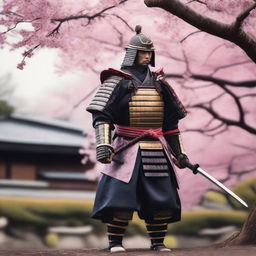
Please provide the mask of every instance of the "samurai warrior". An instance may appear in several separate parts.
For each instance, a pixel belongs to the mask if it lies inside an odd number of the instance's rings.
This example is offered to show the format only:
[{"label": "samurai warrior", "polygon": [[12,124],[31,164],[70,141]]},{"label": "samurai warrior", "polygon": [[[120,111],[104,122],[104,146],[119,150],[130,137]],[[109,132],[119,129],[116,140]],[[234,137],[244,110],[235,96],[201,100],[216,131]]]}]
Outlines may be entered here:
[{"label": "samurai warrior", "polygon": [[153,72],[149,69],[149,65],[155,67],[155,52],[153,43],[150,38],[141,33],[141,25],[135,27],[136,35],[132,37],[126,48],[126,52],[120,70],[110,68],[101,73],[101,85],[87,109],[92,114],[96,137],[96,159],[105,165],[101,171],[103,175],[98,186],[93,210],[91,216],[106,223],[109,241],[109,252],[120,252],[125,250],[122,244],[123,236],[134,211],[138,212],[139,217],[144,220],[151,243],[151,250],[160,251],[171,251],[163,244],[169,223],[179,221],[181,216],[181,205],[178,193],[178,185],[173,164],[173,156],[176,164],[179,168],[184,168],[188,159],[183,149],[178,124],[179,120],[186,116],[186,110],[169,84],[165,81],[163,69]]}]

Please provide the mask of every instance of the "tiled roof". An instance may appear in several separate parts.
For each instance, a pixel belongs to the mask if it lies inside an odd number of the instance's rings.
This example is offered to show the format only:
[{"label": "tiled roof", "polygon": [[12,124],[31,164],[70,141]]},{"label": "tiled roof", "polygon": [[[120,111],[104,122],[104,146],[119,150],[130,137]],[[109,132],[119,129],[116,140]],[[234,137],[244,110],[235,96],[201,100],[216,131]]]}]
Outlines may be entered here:
[{"label": "tiled roof", "polygon": [[0,120],[0,143],[9,143],[34,145],[70,147],[79,147],[84,146],[85,141],[85,137],[84,132],[81,127],[74,125],[67,121],[55,120],[16,115],[11,115],[10,117],[2,118]]}]

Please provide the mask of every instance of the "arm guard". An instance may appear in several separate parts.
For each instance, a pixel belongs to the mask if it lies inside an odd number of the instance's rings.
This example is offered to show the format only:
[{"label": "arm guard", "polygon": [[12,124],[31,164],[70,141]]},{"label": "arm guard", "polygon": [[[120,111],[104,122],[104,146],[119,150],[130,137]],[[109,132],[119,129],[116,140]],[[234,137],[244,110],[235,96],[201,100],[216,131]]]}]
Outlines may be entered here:
[{"label": "arm guard", "polygon": [[187,160],[188,160],[188,158],[184,150],[180,133],[175,133],[177,134],[169,134],[164,136],[169,145],[171,149],[171,151],[174,156],[178,162],[177,165],[180,168],[185,168],[184,161]]},{"label": "arm guard", "polygon": [[180,154],[186,154],[184,150],[184,148],[182,142],[181,136],[178,132],[177,134],[172,134],[166,135],[164,136],[168,143],[171,149],[172,153],[176,159]]},{"label": "arm guard", "polygon": [[111,162],[111,155],[112,155],[114,151],[111,145],[111,133],[110,124],[106,122],[102,121],[98,121],[95,125],[96,141],[96,159],[101,162],[103,163],[107,163]]}]

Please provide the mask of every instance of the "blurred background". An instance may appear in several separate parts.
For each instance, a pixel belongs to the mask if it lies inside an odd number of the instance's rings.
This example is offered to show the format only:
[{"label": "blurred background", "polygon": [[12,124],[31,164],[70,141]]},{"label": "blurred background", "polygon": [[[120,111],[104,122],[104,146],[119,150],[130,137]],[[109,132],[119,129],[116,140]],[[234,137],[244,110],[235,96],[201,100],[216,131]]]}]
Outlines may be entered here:
[{"label": "blurred background", "polygon": [[[95,160],[94,130],[91,125],[91,117],[85,110],[100,84],[99,77],[101,71],[110,67],[119,69],[124,55],[124,48],[134,33],[133,28],[138,24],[142,25],[142,33],[151,37],[156,49],[156,69],[163,67],[168,80],[190,113],[180,123],[184,145],[190,159],[201,166],[246,201],[249,206],[248,210],[237,203],[204,178],[185,169],[177,171],[183,208],[182,221],[169,225],[168,235],[165,241],[167,246],[178,248],[201,246],[223,241],[240,228],[256,200],[256,124],[255,105],[256,70],[253,57],[248,55],[247,48],[211,34],[211,26],[204,32],[161,8],[149,8],[141,1],[130,0],[116,1],[81,1],[38,0],[32,1],[5,0],[0,3],[0,225],[0,248],[107,248],[104,224],[89,218],[101,167]],[[180,4],[201,14],[203,18],[209,18],[231,25],[241,14],[245,14],[240,25],[246,35],[255,37],[255,10],[251,7],[254,1],[185,1],[181,0]],[[124,241],[126,247],[148,247],[149,243],[144,224],[135,214]]]}]

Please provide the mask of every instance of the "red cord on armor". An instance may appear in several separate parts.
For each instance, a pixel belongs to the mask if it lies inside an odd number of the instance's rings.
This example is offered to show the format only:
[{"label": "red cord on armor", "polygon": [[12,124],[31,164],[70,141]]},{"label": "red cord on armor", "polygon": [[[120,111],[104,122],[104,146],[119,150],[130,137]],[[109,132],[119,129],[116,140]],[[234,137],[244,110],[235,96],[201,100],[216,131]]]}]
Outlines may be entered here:
[{"label": "red cord on armor", "polygon": [[116,131],[116,133],[122,136],[131,137],[136,137],[140,136],[144,134],[150,136],[148,137],[156,138],[156,139],[163,135],[179,133],[180,132],[179,129],[170,130],[165,132],[162,132],[162,128],[150,129],[148,129],[140,127],[132,127],[117,125],[115,125]]},{"label": "red cord on armor", "polygon": [[170,130],[163,133],[163,135],[173,134],[178,133],[180,133],[180,130],[178,129],[173,129],[175,130]]}]

